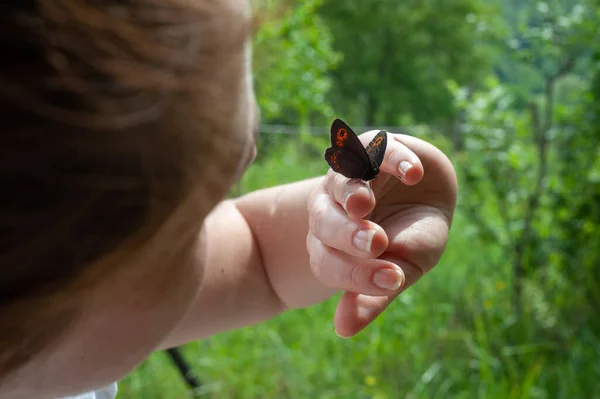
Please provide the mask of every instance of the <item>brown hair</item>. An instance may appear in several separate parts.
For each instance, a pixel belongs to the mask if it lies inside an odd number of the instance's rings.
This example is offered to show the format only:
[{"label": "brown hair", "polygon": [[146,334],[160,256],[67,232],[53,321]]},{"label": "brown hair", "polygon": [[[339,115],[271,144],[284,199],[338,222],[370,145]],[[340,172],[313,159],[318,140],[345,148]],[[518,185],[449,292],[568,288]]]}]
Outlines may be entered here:
[{"label": "brown hair", "polygon": [[75,284],[92,271],[92,263],[124,245],[133,250],[146,243],[188,196],[195,180],[204,179],[206,196],[220,184],[218,171],[227,171],[235,166],[218,162],[213,154],[220,154],[228,143],[228,137],[210,137],[208,132],[222,132],[228,117],[225,96],[220,75],[234,46],[241,46],[246,37],[248,26],[240,26],[241,16],[224,10],[220,0],[191,1],[181,0],[10,0],[0,5],[0,52],[0,204],[0,377],[20,366],[62,334],[77,315]]}]

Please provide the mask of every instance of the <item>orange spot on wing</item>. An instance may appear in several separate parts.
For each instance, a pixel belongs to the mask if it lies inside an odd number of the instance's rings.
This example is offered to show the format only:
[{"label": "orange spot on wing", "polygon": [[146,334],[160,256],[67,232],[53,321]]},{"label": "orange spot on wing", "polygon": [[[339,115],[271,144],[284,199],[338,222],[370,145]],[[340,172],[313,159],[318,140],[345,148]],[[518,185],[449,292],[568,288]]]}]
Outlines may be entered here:
[{"label": "orange spot on wing", "polygon": [[331,162],[334,169],[339,170],[340,168],[340,166],[338,162],[338,154],[337,152],[333,152],[329,157],[330,162]]},{"label": "orange spot on wing", "polygon": [[336,135],[336,144],[341,147],[348,136],[348,132],[343,128],[341,128],[337,130]]},{"label": "orange spot on wing", "polygon": [[373,141],[373,142],[368,145],[367,152],[370,153],[380,146],[383,141],[383,137],[381,136],[377,136]]}]

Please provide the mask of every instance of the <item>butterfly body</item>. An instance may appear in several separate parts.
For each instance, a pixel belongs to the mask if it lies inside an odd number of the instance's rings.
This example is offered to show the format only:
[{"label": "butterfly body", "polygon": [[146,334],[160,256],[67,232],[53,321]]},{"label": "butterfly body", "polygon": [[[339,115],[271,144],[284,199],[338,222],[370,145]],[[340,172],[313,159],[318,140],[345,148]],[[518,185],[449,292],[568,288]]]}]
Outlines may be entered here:
[{"label": "butterfly body", "polygon": [[380,171],[380,166],[383,161],[387,144],[387,132],[382,130],[373,138],[365,149],[356,135],[349,126],[339,119],[335,119],[332,124],[331,129],[331,147],[325,151],[325,159],[333,170],[349,178],[355,178],[367,181],[374,179]]}]

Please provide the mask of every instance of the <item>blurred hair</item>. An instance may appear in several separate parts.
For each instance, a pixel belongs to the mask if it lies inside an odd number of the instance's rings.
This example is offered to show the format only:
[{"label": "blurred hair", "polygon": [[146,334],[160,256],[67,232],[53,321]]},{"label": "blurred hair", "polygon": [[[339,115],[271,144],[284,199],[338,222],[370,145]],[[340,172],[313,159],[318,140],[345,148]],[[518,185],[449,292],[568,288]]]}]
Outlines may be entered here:
[{"label": "blurred hair", "polygon": [[[202,180],[205,196],[220,184],[219,173],[230,173],[236,165],[219,162],[219,153],[236,150],[227,137],[213,137],[209,132],[222,132],[228,117],[225,85],[238,82],[223,82],[222,71],[228,67],[228,56],[245,42],[250,26],[218,0],[10,0],[0,5],[0,146],[0,222],[0,378],[20,366],[56,340],[76,318],[86,284],[112,271],[105,263],[99,271],[92,266],[104,256],[123,247],[134,253],[160,229],[190,194],[195,181]],[[190,217],[189,233],[197,232],[198,222]]]}]

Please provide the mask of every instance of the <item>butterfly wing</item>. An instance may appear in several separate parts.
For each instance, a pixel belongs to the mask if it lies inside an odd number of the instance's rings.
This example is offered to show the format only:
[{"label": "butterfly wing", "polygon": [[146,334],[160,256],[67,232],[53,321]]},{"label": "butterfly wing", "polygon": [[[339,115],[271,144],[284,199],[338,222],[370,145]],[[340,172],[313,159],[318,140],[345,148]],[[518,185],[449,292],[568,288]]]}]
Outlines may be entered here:
[{"label": "butterfly wing", "polygon": [[349,178],[362,178],[363,175],[368,166],[362,158],[360,158],[354,153],[342,148],[331,147],[326,150],[325,154],[325,158],[327,162],[334,171],[343,175]]},{"label": "butterfly wing", "polygon": [[365,149],[356,135],[349,126],[339,119],[335,119],[332,124],[331,129],[331,147],[326,150],[325,155],[326,160],[333,170],[349,178],[359,178],[366,181],[370,180],[376,177],[379,172],[379,167],[383,161],[387,144],[387,132],[381,131],[377,134]]},{"label": "butterfly wing", "polygon": [[364,147],[356,135],[349,126],[339,119],[335,119],[331,126],[331,147],[326,150],[325,155],[325,159],[333,170],[349,178],[361,178],[366,170],[370,167],[371,161]]},{"label": "butterfly wing", "polygon": [[371,166],[379,168],[383,161],[385,154],[387,146],[387,132],[384,130],[380,130],[377,134],[371,141],[367,147],[366,150],[371,163]]},{"label": "butterfly wing", "polygon": [[352,153],[366,165],[369,165],[369,157],[363,145],[357,136],[349,126],[339,119],[335,119],[332,124],[331,129],[331,140],[332,148],[342,148],[348,152]]}]

